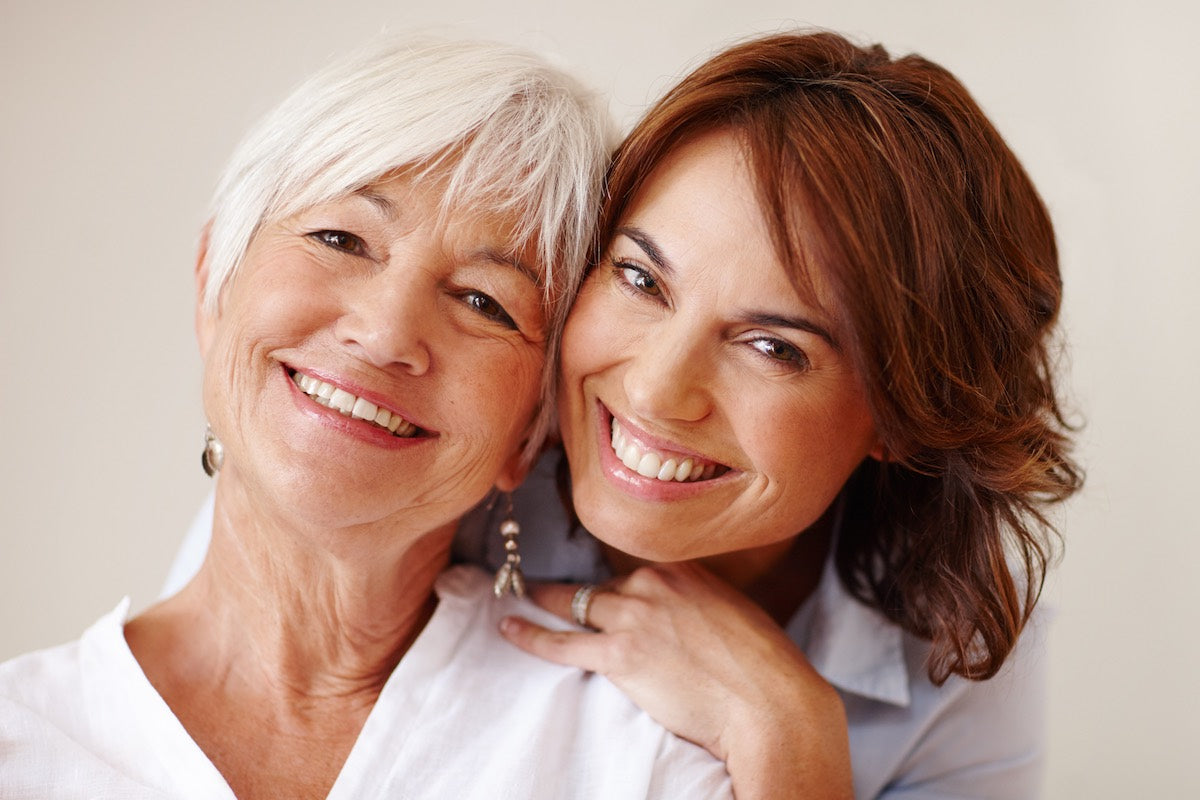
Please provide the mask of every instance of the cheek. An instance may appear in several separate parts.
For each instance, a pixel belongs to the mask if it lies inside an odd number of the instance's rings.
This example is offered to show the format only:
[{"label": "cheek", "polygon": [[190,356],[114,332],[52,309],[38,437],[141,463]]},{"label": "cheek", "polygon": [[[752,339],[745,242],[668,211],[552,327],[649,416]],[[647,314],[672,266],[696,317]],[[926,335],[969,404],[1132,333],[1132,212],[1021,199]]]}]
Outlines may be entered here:
[{"label": "cheek", "polygon": [[578,378],[596,370],[617,358],[623,346],[620,340],[622,333],[631,330],[631,321],[621,316],[619,307],[608,301],[600,287],[589,285],[580,295],[568,319],[563,338],[561,362],[561,373],[565,379]]},{"label": "cheek", "polygon": [[[810,489],[821,494],[836,493],[867,454],[874,442],[874,427],[858,396],[842,393],[816,405],[805,403],[782,403],[740,415],[746,422],[743,431],[747,449],[760,454],[762,470],[789,484],[789,490]],[[762,420],[787,421],[778,428],[761,424]]]},{"label": "cheek", "polygon": [[471,415],[484,430],[489,430],[499,438],[506,432],[506,438],[519,438],[523,436],[536,413],[541,395],[542,374],[545,363],[545,354],[539,347],[523,346],[486,354],[467,370],[459,380],[451,379],[446,384],[450,387],[458,386],[470,393],[469,403],[475,408]]},{"label": "cheek", "polygon": [[560,356],[561,372],[564,378],[576,375],[586,369],[590,356],[594,349],[591,345],[590,337],[593,329],[588,306],[583,304],[577,304],[571,314],[564,329]]}]

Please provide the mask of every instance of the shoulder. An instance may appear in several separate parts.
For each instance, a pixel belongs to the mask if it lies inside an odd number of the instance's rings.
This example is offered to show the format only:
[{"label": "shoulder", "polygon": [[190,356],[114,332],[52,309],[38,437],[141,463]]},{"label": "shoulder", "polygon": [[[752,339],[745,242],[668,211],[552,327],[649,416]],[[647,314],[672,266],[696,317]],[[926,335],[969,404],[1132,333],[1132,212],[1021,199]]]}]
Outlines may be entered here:
[{"label": "shoulder", "polygon": [[948,791],[955,789],[998,798],[1020,798],[1036,796],[1040,784],[1045,746],[1046,666],[1045,638],[1050,614],[1041,607],[1035,611],[1009,657],[996,675],[985,681],[970,681],[954,675],[939,688],[930,684],[921,661],[919,676],[914,682],[914,708],[919,711],[926,729],[897,769],[906,783],[936,783]]},{"label": "shoulder", "polygon": [[[100,619],[77,641],[16,657],[0,665],[0,785],[0,797],[85,797],[85,790],[111,792],[122,797],[155,797],[160,796],[118,770],[106,755],[97,728],[96,694],[103,694],[103,676],[111,666],[103,655],[105,648],[96,640],[118,633],[126,615],[127,601],[123,601],[116,609]],[[63,784],[64,774],[77,775],[78,783]]]},{"label": "shoulder", "polygon": [[81,638],[69,643],[21,655],[0,665],[0,696],[7,704],[6,709],[25,708],[29,713],[49,719],[61,718],[69,720],[80,716],[77,704],[83,700],[89,684],[94,684],[113,667],[111,655],[123,642],[122,631],[129,610],[129,599],[125,598],[111,611],[103,616],[85,631]]},{"label": "shoulder", "polygon": [[886,703],[843,693],[849,723],[856,787],[874,786],[883,798],[894,792],[915,791],[940,796],[985,796],[999,798],[1024,798],[1038,795],[1045,747],[1044,724],[1046,664],[1044,644],[1047,614],[1038,610],[1002,668],[992,679],[974,682],[954,675],[939,687],[930,681],[925,667],[930,644],[902,633],[902,649],[908,687],[907,703]]},{"label": "shoulder", "polygon": [[34,715],[51,716],[71,703],[82,692],[85,659],[82,638],[69,643],[20,655],[0,665],[0,697],[5,703],[6,711],[21,707]]},{"label": "shoulder", "polygon": [[48,752],[61,752],[77,735],[79,701],[82,695],[82,687],[79,645],[78,641],[72,643],[23,655],[0,665],[0,752],[4,757],[0,759],[0,787],[7,787],[19,764],[34,764],[45,761]]},{"label": "shoulder", "polygon": [[844,589],[831,559],[811,600],[788,625],[788,633],[819,673],[839,690],[846,711],[856,792],[865,797],[887,797],[909,791],[939,796],[980,796],[1016,798],[1036,795],[1044,748],[1045,661],[1044,643],[1049,612],[1040,604],[1002,669],[989,681],[970,681],[954,676],[938,687],[929,680],[926,665],[930,643],[909,634]]}]

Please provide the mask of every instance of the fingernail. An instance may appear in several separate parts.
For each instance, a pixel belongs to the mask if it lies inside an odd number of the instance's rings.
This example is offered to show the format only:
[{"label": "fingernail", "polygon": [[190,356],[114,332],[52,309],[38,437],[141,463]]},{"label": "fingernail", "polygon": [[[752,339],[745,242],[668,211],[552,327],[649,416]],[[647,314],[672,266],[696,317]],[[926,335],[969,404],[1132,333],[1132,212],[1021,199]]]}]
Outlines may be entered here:
[{"label": "fingernail", "polygon": [[504,617],[500,622],[499,626],[502,634],[507,635],[515,635],[519,628],[519,624],[515,618],[511,617]]}]

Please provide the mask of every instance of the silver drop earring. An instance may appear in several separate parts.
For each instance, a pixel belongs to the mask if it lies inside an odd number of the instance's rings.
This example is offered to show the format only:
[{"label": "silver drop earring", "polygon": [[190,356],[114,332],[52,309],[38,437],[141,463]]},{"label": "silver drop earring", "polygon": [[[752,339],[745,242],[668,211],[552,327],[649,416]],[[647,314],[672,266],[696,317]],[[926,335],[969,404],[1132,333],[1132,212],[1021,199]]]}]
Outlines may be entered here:
[{"label": "silver drop earring", "polygon": [[505,516],[500,525],[500,533],[503,538],[506,557],[505,563],[500,567],[496,575],[493,587],[494,594],[498,598],[509,592],[519,598],[525,597],[525,581],[520,565],[521,560],[518,542],[520,526],[513,517],[513,506],[511,494],[505,493],[506,509]]},{"label": "silver drop earring", "polygon": [[202,454],[202,466],[207,476],[212,477],[220,470],[223,463],[223,446],[210,427],[206,423],[206,429]]}]

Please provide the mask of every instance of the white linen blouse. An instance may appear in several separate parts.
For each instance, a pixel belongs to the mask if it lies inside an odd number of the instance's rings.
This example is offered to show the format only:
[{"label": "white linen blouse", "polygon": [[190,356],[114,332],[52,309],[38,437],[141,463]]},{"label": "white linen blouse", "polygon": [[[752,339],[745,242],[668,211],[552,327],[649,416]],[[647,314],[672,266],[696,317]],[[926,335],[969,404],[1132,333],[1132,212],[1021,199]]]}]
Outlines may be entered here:
[{"label": "white linen blouse", "polygon": [[[435,587],[439,601],[432,618],[387,681],[328,797],[332,799],[409,798],[517,799],[540,798],[732,798],[725,767],[704,750],[667,732],[601,676],[551,664],[523,653],[498,636],[498,622],[506,614],[521,614],[551,625],[565,626],[529,602],[492,597],[490,576],[474,567],[458,566],[440,576]],[[234,798],[229,786],[147,680],[123,638],[130,601],[126,598],[73,643],[22,656],[0,665],[0,798],[19,798]]]}]

